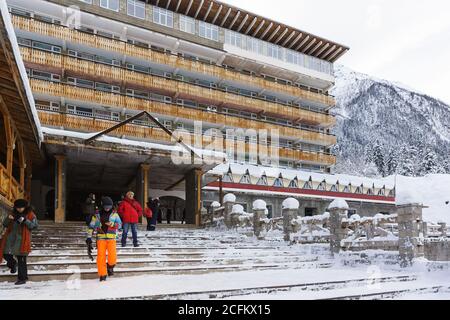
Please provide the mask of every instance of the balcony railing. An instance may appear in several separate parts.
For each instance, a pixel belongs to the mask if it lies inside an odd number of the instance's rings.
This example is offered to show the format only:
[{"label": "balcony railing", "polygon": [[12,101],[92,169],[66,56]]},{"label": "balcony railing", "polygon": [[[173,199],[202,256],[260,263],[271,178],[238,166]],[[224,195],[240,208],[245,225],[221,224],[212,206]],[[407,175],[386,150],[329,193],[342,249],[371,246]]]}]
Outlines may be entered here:
[{"label": "balcony railing", "polygon": [[298,108],[290,107],[275,103],[246,97],[217,90],[206,88],[177,80],[131,71],[125,68],[117,67],[72,57],[29,48],[25,47],[21,47],[22,56],[25,61],[29,63],[41,65],[45,67],[51,67],[68,70],[78,74],[82,74],[92,77],[97,77],[108,78],[112,80],[122,79],[127,84],[155,90],[168,93],[173,96],[178,94],[180,98],[192,99],[199,101],[206,101],[216,105],[224,104],[258,112],[265,112],[278,115],[283,118],[288,117],[293,120],[298,120],[303,123],[322,125],[327,127],[335,124],[336,119],[330,115],[305,110]]},{"label": "balcony railing", "polygon": [[98,90],[83,88],[61,83],[35,79],[30,79],[31,87],[33,92],[41,94],[81,101],[112,107],[120,110],[124,108],[128,110],[147,111],[152,114],[167,115],[178,118],[188,119],[194,121],[202,121],[206,123],[219,124],[231,128],[251,128],[257,130],[261,129],[274,130],[278,130],[278,134],[283,137],[287,137],[300,140],[306,143],[310,143],[325,146],[330,146],[336,144],[336,136],[284,126],[271,124],[265,122],[241,118],[218,113],[205,111],[173,104],[147,100],[119,94],[115,94]]},{"label": "balcony railing", "polygon": [[9,175],[6,168],[0,163],[0,194],[4,197],[12,204],[16,200],[20,198],[28,198],[25,193],[19,182],[16,181],[15,178]]},{"label": "balcony railing", "polygon": [[226,69],[220,66],[206,63],[199,61],[194,61],[172,54],[163,53],[149,48],[145,48],[119,40],[109,38],[91,34],[81,31],[63,26],[35,20],[21,16],[13,15],[12,18],[14,26],[19,29],[91,47],[114,52],[156,63],[172,66],[172,67],[216,77],[220,79],[226,79],[256,86],[263,89],[280,92],[306,100],[318,103],[327,106],[333,106],[335,102],[332,96],[314,92],[295,86],[276,83],[257,76],[248,75],[232,70]]},{"label": "balcony railing", "polygon": [[[61,113],[42,111],[38,111],[40,120],[44,126],[59,127],[63,127],[67,129],[85,132],[98,132],[109,128],[118,123],[118,121],[112,121],[90,117],[77,116],[65,113]],[[125,136],[167,143],[174,143],[175,139],[171,137],[165,132],[159,128],[151,127],[143,125],[127,124],[110,133],[110,135]],[[291,150],[283,148],[278,148],[280,158],[306,162],[310,162],[328,166],[336,164],[334,156],[317,153],[307,152],[299,150]],[[208,145],[212,142],[210,136],[204,135],[200,138],[204,145]],[[196,141],[193,134],[187,133],[183,137],[183,141],[189,144],[188,138],[192,141]],[[226,151],[227,139],[223,137],[214,139],[221,139],[224,150]],[[247,153],[255,146],[245,142],[245,149]],[[259,148],[270,148],[270,146],[263,145],[259,145]]]}]

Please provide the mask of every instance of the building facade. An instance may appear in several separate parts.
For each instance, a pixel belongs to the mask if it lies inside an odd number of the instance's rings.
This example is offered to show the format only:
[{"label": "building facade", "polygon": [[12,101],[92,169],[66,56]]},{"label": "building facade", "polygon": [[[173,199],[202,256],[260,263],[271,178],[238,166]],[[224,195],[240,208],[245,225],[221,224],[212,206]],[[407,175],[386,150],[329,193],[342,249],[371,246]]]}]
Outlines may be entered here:
[{"label": "building facade", "polygon": [[[349,50],[346,46],[214,0],[7,0],[18,43],[27,71],[43,131],[45,150],[52,162],[33,187],[42,210],[54,210],[58,221],[67,220],[67,211],[80,211],[77,207],[69,208],[70,203],[83,201],[78,196],[91,190],[106,194],[121,193],[128,188],[135,188],[143,203],[148,196],[177,196],[183,189],[189,216],[197,216],[201,206],[200,190],[205,187],[203,194],[207,202],[208,188],[214,188],[213,161],[207,165],[199,163],[176,167],[170,164],[170,155],[181,142],[198,150],[203,158],[205,149],[213,149],[216,164],[223,162],[274,167],[309,172],[328,173],[336,160],[329,150],[337,141],[330,131],[336,120],[329,112],[336,102],[329,92],[334,84],[333,63]],[[54,207],[45,203],[50,185],[54,186]],[[92,142],[92,135],[99,132],[108,134]],[[144,110],[154,118],[139,116]]]}]

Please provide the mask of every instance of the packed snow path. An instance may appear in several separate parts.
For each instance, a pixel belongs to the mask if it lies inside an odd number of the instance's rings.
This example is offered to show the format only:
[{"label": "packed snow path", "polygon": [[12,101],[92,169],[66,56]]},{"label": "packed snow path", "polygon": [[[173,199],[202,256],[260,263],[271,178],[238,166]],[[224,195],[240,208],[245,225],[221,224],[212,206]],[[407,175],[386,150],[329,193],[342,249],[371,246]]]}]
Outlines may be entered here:
[{"label": "packed snow path", "polygon": [[80,224],[70,224],[63,226],[45,224],[34,234],[33,243],[34,250],[29,258],[29,270],[30,282],[21,287],[14,286],[15,275],[10,275],[4,264],[0,268],[0,299],[215,299],[352,299],[361,298],[372,299],[405,297],[409,294],[439,297],[450,296],[450,278],[447,271],[425,273],[418,270],[400,270],[388,255],[377,253],[372,257],[382,256],[384,260],[378,265],[367,266],[353,263],[360,259],[360,254],[348,254],[344,265],[340,259],[331,258],[328,245],[289,245],[282,240],[282,234],[271,234],[267,240],[259,241],[244,232],[224,231],[212,231],[197,229],[165,227],[151,233],[139,231],[140,248],[132,248],[130,239],[126,248],[118,248],[118,264],[115,277],[110,277],[106,283],[98,283],[95,262],[90,261],[87,256],[84,227]]}]

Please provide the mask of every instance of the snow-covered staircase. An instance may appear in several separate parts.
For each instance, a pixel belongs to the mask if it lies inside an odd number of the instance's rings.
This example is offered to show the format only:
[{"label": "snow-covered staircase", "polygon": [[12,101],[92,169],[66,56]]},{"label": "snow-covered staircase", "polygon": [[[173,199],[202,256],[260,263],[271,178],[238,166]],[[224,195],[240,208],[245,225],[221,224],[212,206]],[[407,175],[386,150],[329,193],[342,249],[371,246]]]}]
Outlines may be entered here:
[{"label": "snow-covered staircase", "polygon": [[[131,237],[126,248],[121,248],[118,241],[118,263],[115,271],[117,277],[150,274],[189,274],[234,271],[251,270],[261,270],[287,268],[300,268],[305,269],[330,267],[330,262],[317,252],[312,252],[307,247],[295,246],[289,246],[282,241],[276,240],[259,241],[236,232],[217,232],[177,226],[165,227],[161,226],[156,232],[151,233],[139,229],[139,248],[133,248]],[[89,279],[97,278],[96,261],[89,260],[85,243],[86,231],[83,223],[69,223],[62,225],[43,222],[37,231],[33,233],[33,250],[28,259],[30,281],[65,280],[70,280],[74,278]],[[0,269],[0,282],[14,280],[16,276],[9,274],[9,270],[3,265]],[[326,251],[326,246],[322,249]],[[96,253],[94,249],[94,259]]]}]

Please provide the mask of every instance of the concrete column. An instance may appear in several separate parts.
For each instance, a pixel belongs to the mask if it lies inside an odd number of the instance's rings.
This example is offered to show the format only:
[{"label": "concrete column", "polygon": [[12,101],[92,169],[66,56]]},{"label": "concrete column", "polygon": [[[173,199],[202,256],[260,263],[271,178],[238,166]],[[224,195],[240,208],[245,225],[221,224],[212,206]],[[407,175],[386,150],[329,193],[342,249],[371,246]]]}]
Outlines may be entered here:
[{"label": "concrete column", "polygon": [[262,220],[267,218],[267,215],[266,210],[267,212],[266,203],[262,200],[256,200],[253,204],[253,227],[254,233],[258,240],[262,240],[265,238],[266,228],[266,223]]},{"label": "concrete column", "polygon": [[66,168],[67,170],[66,157],[63,155],[56,155],[55,158],[56,159],[55,166],[55,223],[64,223],[66,220],[66,183],[67,185],[66,176]]},{"label": "concrete column", "polygon": [[441,233],[441,237],[447,237],[447,230],[446,232],[447,224],[444,222],[440,222],[438,223],[440,227],[439,230]]},{"label": "concrete column", "polygon": [[291,198],[289,198],[283,201],[282,208],[283,223],[284,239],[286,241],[291,241],[291,234],[295,232],[294,228],[293,221],[294,220],[298,218],[300,204],[299,204],[298,200]]},{"label": "concrete column", "polygon": [[[136,199],[141,205],[144,211],[148,198],[149,186],[149,175],[150,165],[146,164],[141,164],[138,170],[137,176],[136,179]],[[147,224],[147,220],[144,218],[142,218],[142,224],[145,225]]]},{"label": "concrete column", "polygon": [[224,222],[227,228],[231,228],[231,215],[233,211],[233,206],[235,205],[236,197],[232,194],[227,194],[224,198]]},{"label": "concrete column", "polygon": [[348,217],[348,205],[345,200],[340,199],[332,202],[328,208],[330,215],[330,248],[332,254],[339,253],[341,248],[341,241],[347,237],[347,229],[342,226],[343,219]]},{"label": "concrete column", "polygon": [[200,227],[201,219],[201,181],[203,173],[200,169],[195,169],[187,173],[185,181],[186,203],[186,224],[194,224]]},{"label": "concrete column", "polygon": [[424,243],[423,245],[424,227],[422,213],[424,206],[420,204],[405,204],[397,207],[399,235],[399,244],[400,264],[403,268],[412,265],[414,259],[417,258],[424,257]]}]

